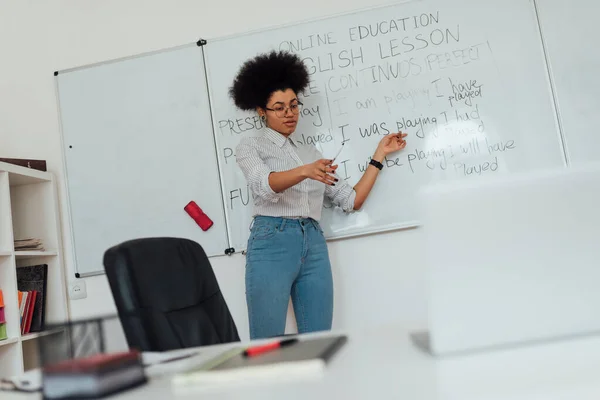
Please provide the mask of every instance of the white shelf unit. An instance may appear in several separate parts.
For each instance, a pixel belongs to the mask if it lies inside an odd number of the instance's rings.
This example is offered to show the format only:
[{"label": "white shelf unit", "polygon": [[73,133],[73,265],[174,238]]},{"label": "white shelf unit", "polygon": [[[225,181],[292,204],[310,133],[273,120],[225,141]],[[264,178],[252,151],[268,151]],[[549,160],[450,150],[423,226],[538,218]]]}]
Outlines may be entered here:
[{"label": "white shelf unit", "polygon": [[[39,366],[37,344],[39,338],[49,334],[61,334],[61,331],[34,332],[26,335],[20,335],[20,316],[18,305],[17,268],[30,265],[48,264],[47,286],[45,296],[45,322],[49,324],[67,321],[69,314],[63,257],[56,182],[53,174],[0,162],[0,288],[3,292],[4,298],[8,340],[0,340],[0,377],[7,377],[19,375],[28,370]],[[14,251],[14,239],[41,238],[45,251]]]}]

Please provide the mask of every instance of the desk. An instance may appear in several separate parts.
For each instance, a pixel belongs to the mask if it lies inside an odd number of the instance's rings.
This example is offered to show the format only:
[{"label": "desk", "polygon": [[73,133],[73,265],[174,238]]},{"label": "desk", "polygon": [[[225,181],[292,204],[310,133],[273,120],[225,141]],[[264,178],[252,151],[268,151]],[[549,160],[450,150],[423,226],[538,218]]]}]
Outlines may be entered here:
[{"label": "desk", "polygon": [[[275,382],[271,385],[251,387],[243,386],[208,392],[200,391],[179,396],[173,395],[170,379],[156,369],[149,374],[153,376],[147,385],[109,398],[121,400],[185,399],[302,400],[394,399],[407,400],[471,400],[475,399],[498,400],[598,400],[600,396],[600,336],[553,342],[523,347],[441,359],[434,359],[413,346],[405,329],[395,326],[387,326],[368,332],[351,334],[348,342],[331,362],[323,379],[315,382],[300,381],[284,384]],[[203,347],[198,357],[179,362],[187,365],[202,361],[231,345]],[[27,400],[40,397],[2,392],[0,396],[5,400]]]}]

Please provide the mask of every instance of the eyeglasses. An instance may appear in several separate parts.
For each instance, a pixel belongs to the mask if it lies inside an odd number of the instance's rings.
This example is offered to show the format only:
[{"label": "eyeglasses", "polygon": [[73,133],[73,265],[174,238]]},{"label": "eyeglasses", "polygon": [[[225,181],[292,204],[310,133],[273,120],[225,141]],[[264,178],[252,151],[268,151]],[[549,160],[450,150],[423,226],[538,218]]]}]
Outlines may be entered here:
[{"label": "eyeglasses", "polygon": [[297,115],[301,112],[303,104],[301,102],[297,102],[297,103],[292,104],[288,107],[284,107],[283,105],[279,105],[274,108],[264,108],[267,110],[275,112],[276,116],[280,118],[282,118],[286,116],[288,108],[292,113],[292,114]]}]

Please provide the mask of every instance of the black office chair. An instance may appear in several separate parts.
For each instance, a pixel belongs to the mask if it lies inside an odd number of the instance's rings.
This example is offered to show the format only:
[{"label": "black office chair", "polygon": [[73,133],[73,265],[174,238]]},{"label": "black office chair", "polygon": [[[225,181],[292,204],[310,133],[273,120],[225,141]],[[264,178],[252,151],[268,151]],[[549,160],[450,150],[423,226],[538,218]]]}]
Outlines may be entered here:
[{"label": "black office chair", "polygon": [[236,326],[221,292],[208,258],[202,247],[197,243],[188,239],[170,238],[145,238],[128,241],[108,249],[104,255],[104,266],[129,347],[144,351],[160,351],[240,341]]}]

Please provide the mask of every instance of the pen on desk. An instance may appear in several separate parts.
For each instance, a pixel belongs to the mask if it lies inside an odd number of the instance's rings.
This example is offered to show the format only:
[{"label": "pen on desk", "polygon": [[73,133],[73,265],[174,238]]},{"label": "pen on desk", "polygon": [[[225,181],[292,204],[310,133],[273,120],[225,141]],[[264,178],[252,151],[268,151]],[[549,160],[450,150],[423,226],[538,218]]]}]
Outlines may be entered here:
[{"label": "pen on desk", "polygon": [[340,148],[340,149],[336,155],[332,160],[332,165],[333,163],[341,153],[343,149],[344,143],[345,145],[345,141]]},{"label": "pen on desk", "polygon": [[170,362],[177,361],[184,359],[190,358],[198,354],[199,353],[193,353],[189,354],[185,354],[180,356],[175,356],[175,357],[159,361],[157,364],[162,364]]},{"label": "pen on desk", "polygon": [[190,358],[194,356],[200,354],[197,352],[193,352],[195,353],[190,353],[182,355],[176,356],[171,357],[173,358],[168,358],[160,360],[156,362],[154,362],[144,363],[144,367],[148,367],[156,365],[168,363],[185,359]]},{"label": "pen on desk", "polygon": [[291,345],[299,341],[296,339],[288,339],[280,341],[252,347],[247,348],[244,352],[244,356],[249,357],[255,356],[283,347]]}]

